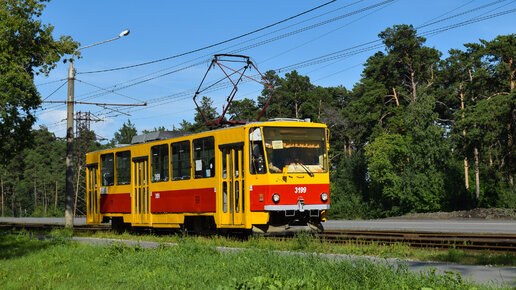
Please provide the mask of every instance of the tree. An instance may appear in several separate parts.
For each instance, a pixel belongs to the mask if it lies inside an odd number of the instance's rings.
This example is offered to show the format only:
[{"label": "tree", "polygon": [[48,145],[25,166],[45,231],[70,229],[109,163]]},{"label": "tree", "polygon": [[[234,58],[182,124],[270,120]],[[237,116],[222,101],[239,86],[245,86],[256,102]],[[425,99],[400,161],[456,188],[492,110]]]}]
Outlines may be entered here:
[{"label": "tree", "polygon": [[[514,144],[516,120],[514,116],[514,75],[515,71],[514,60],[516,53],[514,48],[515,34],[504,36],[498,36],[492,41],[480,40],[480,43],[465,43],[466,51],[452,50],[444,68],[445,76],[452,76],[450,86],[458,88],[461,104],[460,109],[455,112],[455,124],[451,132],[453,137],[457,140],[455,153],[464,155],[468,159],[474,160],[476,201],[483,206],[501,204],[500,201],[514,191],[514,175],[516,171],[515,148]],[[481,175],[489,183],[485,184],[480,183]],[[497,180],[498,186],[493,186],[492,180]]]},{"label": "tree", "polygon": [[391,28],[388,28],[378,35],[382,39],[388,53],[390,60],[388,62],[395,71],[394,75],[401,77],[401,83],[410,93],[413,100],[417,98],[417,87],[424,84],[430,86],[434,78],[434,72],[436,69],[436,64],[439,60],[441,53],[435,49],[423,46],[426,39],[420,36],[417,36],[417,32],[412,25],[396,25]]},{"label": "tree", "polygon": [[118,131],[114,133],[114,137],[111,141],[112,144],[131,144],[131,141],[133,137],[137,135],[137,131],[135,125],[129,120],[127,120],[127,124],[125,121],[122,126]]},{"label": "tree", "polygon": [[213,101],[209,97],[203,96],[199,104],[200,109],[203,113],[198,110],[197,111],[194,118],[194,122],[188,128],[184,127],[190,124],[184,120],[181,124],[182,130],[192,132],[199,132],[208,131],[210,128],[207,127],[205,121],[202,114],[203,114],[207,121],[213,121],[217,116],[217,112],[213,105]]},{"label": "tree", "polygon": [[230,120],[237,121],[255,121],[259,113],[258,109],[254,100],[246,98],[242,100],[234,100],[232,101],[228,110],[228,113],[230,117]]},{"label": "tree", "polygon": [[377,203],[381,205],[389,215],[406,213],[412,211],[421,212],[441,210],[446,194],[446,181],[445,174],[450,153],[450,145],[449,140],[445,138],[444,130],[435,125],[437,115],[434,111],[435,101],[433,97],[423,93],[418,93],[418,101],[411,104],[407,107],[407,111],[403,119],[405,124],[406,131],[402,134],[393,134],[383,133],[366,146],[365,151],[368,162],[369,171],[371,178],[372,188],[376,195],[373,197]]},{"label": "tree", "polygon": [[516,34],[512,34],[508,35],[499,35],[493,41],[479,40],[484,46],[484,50],[490,62],[497,63],[497,70],[501,75],[501,79],[509,84],[508,88],[511,92],[515,87],[516,65]]},{"label": "tree", "polygon": [[507,164],[508,170],[504,170],[507,174],[510,183],[514,188],[514,174],[516,171],[516,147],[515,143],[516,123],[516,110],[514,106],[515,95],[516,57],[516,34],[510,34],[512,35],[498,36],[491,41],[480,40],[484,47],[484,53],[487,57],[489,62],[495,67],[495,73],[500,81],[500,86],[496,95],[508,95],[508,97],[496,97],[501,99],[494,102],[512,102],[509,106],[509,110],[505,113],[507,117],[501,120],[507,131],[505,136],[500,136],[499,140],[506,140],[505,145],[502,151],[505,151],[504,158]]},{"label": "tree", "polygon": [[141,132],[144,134],[145,134],[153,132],[159,132],[166,131],[166,128],[163,126],[157,126],[159,127],[155,127],[151,130],[146,130],[146,129]]},{"label": "tree", "polygon": [[270,85],[271,87],[264,85],[261,96],[258,96],[257,100],[258,102],[258,108],[263,108],[267,103],[272,95],[272,98],[267,107],[264,113],[263,118],[268,119],[278,117],[282,115],[281,108],[278,95],[274,94],[278,87],[279,86],[280,78],[274,70],[268,70],[264,75],[264,77]]},{"label": "tree", "polygon": [[191,128],[193,125],[193,124],[183,119],[181,123],[180,122],[178,131],[187,132],[189,132]]},{"label": "tree", "polygon": [[432,93],[441,53],[435,49],[424,46],[425,38],[418,36],[414,27],[407,25],[396,25],[383,31],[379,35],[385,45],[385,52],[378,52],[367,60],[362,74],[363,78],[354,88],[350,96],[351,100],[345,107],[342,115],[348,121],[347,137],[356,149],[355,153],[349,155],[354,162],[345,161],[350,164],[366,164],[367,174],[360,174],[363,181],[354,184],[369,184],[366,190],[362,186],[353,188],[361,188],[362,200],[371,204],[372,216],[380,216],[401,214],[412,211],[428,211],[442,208],[447,184],[445,174],[448,166],[444,161],[449,153],[449,143],[440,125],[436,111],[436,100]]},{"label": "tree", "polygon": [[73,41],[70,36],[62,36],[57,40],[52,36],[53,26],[48,24],[43,24],[38,19],[41,15],[47,1],[43,0],[9,0],[0,2],[0,135],[0,161],[4,162],[11,156],[31,144],[32,136],[30,132],[35,121],[34,110],[41,104],[41,98],[33,82],[34,75],[41,73],[47,75],[53,69],[64,54],[70,54],[78,47],[78,43]]},{"label": "tree", "polygon": [[38,216],[47,215],[62,215],[64,206],[64,194],[65,166],[63,161],[64,157],[66,143],[62,140],[56,138],[53,133],[50,133],[47,128],[42,126],[38,129],[31,132],[34,137],[34,146],[31,148],[26,148],[21,152],[14,155],[7,163],[0,167],[2,180],[4,184],[4,194],[6,206],[6,214],[13,216],[23,216],[34,215]]}]

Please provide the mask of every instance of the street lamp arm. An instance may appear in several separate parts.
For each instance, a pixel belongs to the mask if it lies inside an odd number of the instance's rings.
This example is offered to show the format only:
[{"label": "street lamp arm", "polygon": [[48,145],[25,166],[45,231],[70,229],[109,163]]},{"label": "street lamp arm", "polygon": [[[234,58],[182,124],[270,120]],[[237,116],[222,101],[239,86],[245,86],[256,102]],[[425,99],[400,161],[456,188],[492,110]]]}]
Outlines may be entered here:
[{"label": "street lamp arm", "polygon": [[84,46],[77,48],[72,54],[72,62],[74,57],[78,51],[83,49],[95,46],[109,42],[116,40],[122,37],[122,36],[126,36],[131,32],[128,29],[121,32],[120,35],[114,38],[110,39],[100,42]]}]

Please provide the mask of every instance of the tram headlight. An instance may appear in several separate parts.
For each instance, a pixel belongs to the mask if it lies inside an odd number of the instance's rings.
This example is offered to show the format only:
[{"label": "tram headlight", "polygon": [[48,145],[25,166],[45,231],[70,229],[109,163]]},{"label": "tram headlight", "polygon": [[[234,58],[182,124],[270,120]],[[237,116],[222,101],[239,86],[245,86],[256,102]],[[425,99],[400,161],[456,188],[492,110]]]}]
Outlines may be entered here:
[{"label": "tram headlight", "polygon": [[328,201],[328,194],[324,192],[320,195],[322,201],[324,202]]},{"label": "tram headlight", "polygon": [[278,193],[274,193],[272,196],[272,201],[277,204],[278,202],[279,204],[280,199],[280,195]]}]

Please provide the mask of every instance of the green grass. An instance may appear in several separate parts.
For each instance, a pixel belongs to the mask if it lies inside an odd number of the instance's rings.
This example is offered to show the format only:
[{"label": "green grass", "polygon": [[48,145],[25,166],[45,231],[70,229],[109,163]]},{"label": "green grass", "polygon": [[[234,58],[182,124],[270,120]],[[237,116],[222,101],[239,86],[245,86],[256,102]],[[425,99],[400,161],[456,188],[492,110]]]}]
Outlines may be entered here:
[{"label": "green grass", "polygon": [[[380,263],[373,264],[366,261],[334,261],[312,255],[303,256],[283,255],[274,252],[254,249],[236,252],[219,252],[214,245],[222,240],[215,239],[214,243],[199,242],[199,239],[186,237],[178,240],[179,245],[173,247],[163,246],[149,250],[117,244],[108,247],[96,246],[67,242],[59,234],[50,240],[42,241],[35,240],[24,234],[20,235],[2,234],[0,238],[0,283],[3,289],[35,288],[58,289],[80,288],[103,289],[154,289],[158,288],[187,289],[345,289],[369,288],[380,289],[458,289],[485,288],[463,281],[459,275],[451,274],[440,276],[431,271],[424,274],[413,274],[404,267],[395,267]],[[296,247],[310,247],[310,243],[299,241]],[[251,239],[249,243],[257,242]]]},{"label": "green grass", "polygon": [[[382,244],[351,241],[343,244],[336,244],[318,239],[308,233],[300,233],[293,239],[270,239],[259,236],[252,236],[246,240],[237,239],[229,237],[214,236],[208,237],[189,237],[204,245],[271,250],[311,252],[334,254],[344,254],[362,256],[372,256],[384,258],[396,258],[426,261],[449,262],[465,264],[482,265],[516,266],[516,254],[512,253],[507,253],[503,254],[486,251],[481,252],[462,250],[452,248],[448,249],[426,248],[413,248],[405,244],[398,243],[389,245]],[[185,237],[181,235],[141,235],[130,233],[117,234],[112,232],[99,232],[90,236],[102,238],[114,238],[134,240],[142,240],[160,242],[164,243],[169,242],[179,243]]]}]

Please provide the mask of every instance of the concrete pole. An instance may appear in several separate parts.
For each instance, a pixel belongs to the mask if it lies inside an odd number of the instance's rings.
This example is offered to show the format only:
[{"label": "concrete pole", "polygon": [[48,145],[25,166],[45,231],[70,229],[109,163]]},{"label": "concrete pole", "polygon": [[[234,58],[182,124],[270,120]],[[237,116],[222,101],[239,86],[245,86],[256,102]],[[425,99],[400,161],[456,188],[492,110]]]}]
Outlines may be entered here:
[{"label": "concrete pole", "polygon": [[131,32],[128,30],[124,30],[117,37],[100,42],[78,48],[73,52],[68,72],[68,88],[67,111],[67,134],[66,175],[66,184],[65,201],[66,205],[65,214],[65,227],[73,227],[74,207],[73,163],[73,149],[74,129],[73,125],[74,121],[74,88],[75,70],[73,64],[73,58],[79,50],[90,47],[95,46],[121,38],[122,36],[126,36]]},{"label": "concrete pole", "polygon": [[73,125],[74,123],[74,82],[75,72],[73,64],[73,58],[71,59],[69,68],[68,73],[68,87],[67,110],[67,134],[66,139],[67,143],[66,152],[66,182],[65,203],[66,207],[65,212],[65,227],[73,227],[73,216],[74,198],[73,175],[73,151],[74,129]]}]

